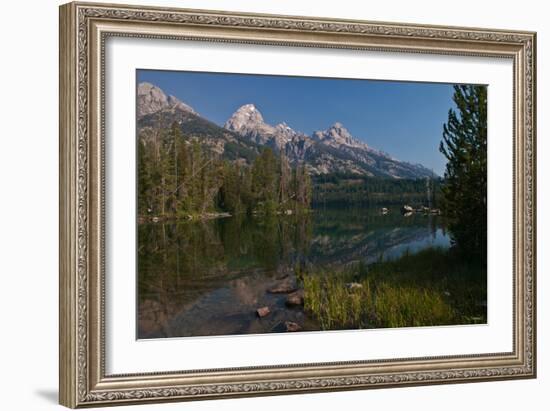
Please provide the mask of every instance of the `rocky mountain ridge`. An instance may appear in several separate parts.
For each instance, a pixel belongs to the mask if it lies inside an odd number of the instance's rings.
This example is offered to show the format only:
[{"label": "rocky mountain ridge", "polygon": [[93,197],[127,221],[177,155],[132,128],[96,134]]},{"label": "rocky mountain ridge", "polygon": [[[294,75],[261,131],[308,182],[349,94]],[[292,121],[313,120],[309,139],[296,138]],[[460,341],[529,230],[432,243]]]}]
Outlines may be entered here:
[{"label": "rocky mountain ridge", "polygon": [[137,100],[137,110],[138,128],[141,138],[152,138],[154,129],[166,129],[175,122],[179,124],[184,134],[195,138],[219,154],[227,156],[227,147],[236,160],[246,152],[246,156],[252,156],[264,147],[271,147],[275,152],[284,153],[292,164],[305,162],[310,173],[315,175],[334,173],[341,173],[394,178],[418,178],[435,176],[432,171],[421,165],[400,161],[383,152],[373,148],[351,134],[339,121],[325,130],[319,130],[309,135],[293,129],[284,122],[274,125],[268,124],[255,104],[246,104],[238,108],[221,127],[200,116],[192,107],[173,96],[168,96],[159,88],[149,83],[140,83],[138,87]]},{"label": "rocky mountain ridge", "polygon": [[197,114],[194,109],[174,96],[165,94],[160,88],[150,83],[143,82],[138,85],[137,92],[137,114],[138,118],[148,114],[152,114],[161,110],[179,110],[195,114]]}]

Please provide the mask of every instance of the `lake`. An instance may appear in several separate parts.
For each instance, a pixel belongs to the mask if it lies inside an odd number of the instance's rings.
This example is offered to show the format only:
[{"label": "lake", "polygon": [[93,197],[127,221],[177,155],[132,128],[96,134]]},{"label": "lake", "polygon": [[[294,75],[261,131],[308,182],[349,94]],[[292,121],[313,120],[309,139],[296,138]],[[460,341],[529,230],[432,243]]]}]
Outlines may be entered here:
[{"label": "lake", "polygon": [[[138,229],[139,242],[138,253],[138,338],[151,338],[264,333],[286,331],[285,326],[288,321],[298,324],[303,331],[321,329],[319,321],[299,306],[289,307],[286,301],[287,293],[266,292],[269,288],[296,278],[296,272],[302,267],[320,267],[325,271],[362,262],[367,265],[395,259],[434,247],[446,249],[450,247],[450,238],[444,226],[442,217],[417,213],[405,217],[395,206],[385,215],[377,208],[317,208],[307,215],[251,216],[244,215],[200,221],[179,221],[139,224]],[[269,315],[261,319],[255,310],[261,307],[269,307]]]}]

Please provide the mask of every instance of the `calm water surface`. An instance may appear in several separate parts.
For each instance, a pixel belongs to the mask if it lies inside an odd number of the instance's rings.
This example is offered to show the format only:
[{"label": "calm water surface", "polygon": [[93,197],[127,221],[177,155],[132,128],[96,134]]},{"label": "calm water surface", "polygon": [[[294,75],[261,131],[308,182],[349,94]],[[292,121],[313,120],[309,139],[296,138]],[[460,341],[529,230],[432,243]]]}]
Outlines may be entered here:
[{"label": "calm water surface", "polygon": [[[138,338],[145,338],[243,334],[284,331],[284,321],[298,322],[306,330],[319,330],[319,325],[300,308],[285,307],[286,294],[268,294],[267,289],[287,278],[293,278],[295,267],[309,265],[330,269],[362,261],[366,263],[397,258],[406,253],[414,253],[429,247],[450,247],[450,240],[442,224],[441,217],[417,214],[406,217],[393,207],[387,215],[381,215],[379,207],[354,209],[316,209],[307,216],[280,216],[270,217],[238,216],[198,222],[175,222],[138,225]],[[271,315],[260,319],[255,310],[264,306],[271,307]]]}]

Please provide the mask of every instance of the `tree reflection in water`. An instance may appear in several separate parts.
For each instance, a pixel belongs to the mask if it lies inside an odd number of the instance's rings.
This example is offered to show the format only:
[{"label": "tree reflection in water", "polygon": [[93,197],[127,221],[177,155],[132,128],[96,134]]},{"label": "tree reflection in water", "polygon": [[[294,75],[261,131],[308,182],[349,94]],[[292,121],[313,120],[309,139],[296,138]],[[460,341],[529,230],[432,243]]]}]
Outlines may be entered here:
[{"label": "tree reflection in water", "polygon": [[[284,325],[288,320],[300,324],[303,330],[319,330],[320,326],[317,320],[303,311],[301,307],[288,307],[285,303],[286,295],[265,292],[271,287],[284,281],[296,283],[296,274],[304,267],[340,268],[359,261],[369,263],[386,259],[396,258],[405,253],[413,253],[429,247],[449,247],[449,239],[439,217],[416,214],[405,218],[394,208],[386,215],[381,215],[378,208],[335,209],[318,209],[309,214],[297,216],[238,216],[195,222],[180,221],[138,225],[138,338],[144,338],[261,333],[285,331]],[[263,318],[257,317],[256,308],[264,306],[270,307],[270,314]]]}]

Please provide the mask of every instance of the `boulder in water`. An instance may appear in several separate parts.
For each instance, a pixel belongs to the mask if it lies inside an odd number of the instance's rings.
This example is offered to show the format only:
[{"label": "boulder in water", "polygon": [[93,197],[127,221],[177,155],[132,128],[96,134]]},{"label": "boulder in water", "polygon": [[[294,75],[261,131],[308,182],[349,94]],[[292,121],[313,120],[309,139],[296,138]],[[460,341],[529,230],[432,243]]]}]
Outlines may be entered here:
[{"label": "boulder in water", "polygon": [[270,314],[270,310],[269,307],[265,306],[263,307],[261,307],[256,310],[257,315],[261,318],[262,318]]}]

